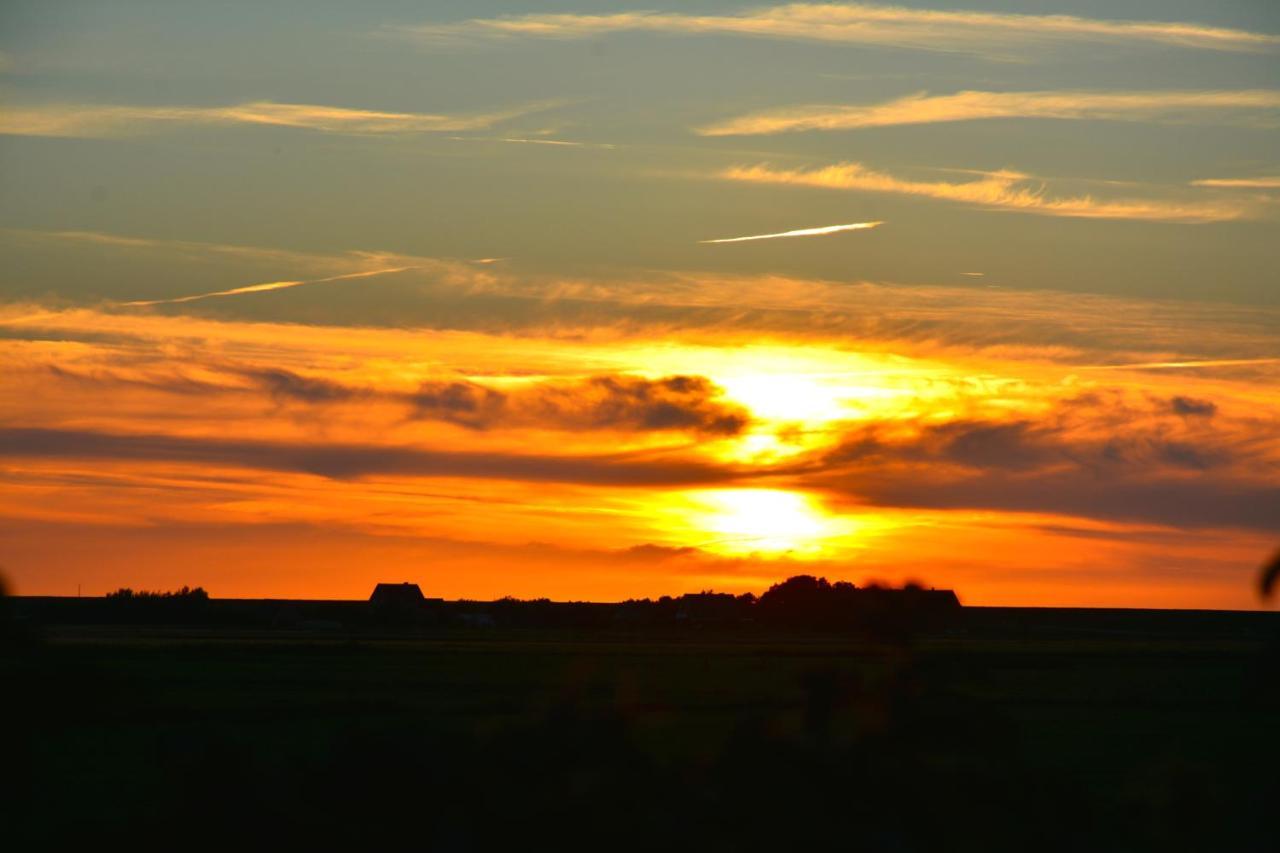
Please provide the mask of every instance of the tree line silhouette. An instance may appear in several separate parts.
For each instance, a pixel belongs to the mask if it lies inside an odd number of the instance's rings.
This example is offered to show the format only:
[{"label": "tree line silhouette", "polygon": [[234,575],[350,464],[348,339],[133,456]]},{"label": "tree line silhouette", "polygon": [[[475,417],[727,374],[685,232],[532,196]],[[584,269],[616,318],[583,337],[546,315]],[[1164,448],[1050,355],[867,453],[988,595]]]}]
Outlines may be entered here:
[{"label": "tree line silhouette", "polygon": [[801,574],[775,584],[760,595],[709,591],[607,603],[553,601],[545,598],[523,600],[508,596],[494,601],[425,599],[414,584],[380,584],[377,590],[394,596],[374,594],[368,602],[348,601],[215,600],[201,586],[166,592],[119,588],[101,599],[64,599],[49,609],[74,609],[79,621],[108,623],[237,625],[297,630],[485,628],[641,629],[656,628],[784,630],[790,632],[819,631],[891,639],[944,626],[961,605],[954,592],[909,583],[902,587],[856,584]]}]

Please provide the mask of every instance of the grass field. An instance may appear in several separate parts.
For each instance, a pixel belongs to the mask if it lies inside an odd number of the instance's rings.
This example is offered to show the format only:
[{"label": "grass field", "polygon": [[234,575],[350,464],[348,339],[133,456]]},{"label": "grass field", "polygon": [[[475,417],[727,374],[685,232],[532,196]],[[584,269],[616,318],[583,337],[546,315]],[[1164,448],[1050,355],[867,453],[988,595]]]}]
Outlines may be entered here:
[{"label": "grass field", "polygon": [[196,847],[254,842],[406,846],[467,851],[513,840],[527,846],[616,848],[954,850],[1273,850],[1280,841],[1275,821],[1280,731],[1280,670],[1267,623],[1187,622],[1158,631],[1136,615],[1091,623],[1027,611],[1021,617],[975,614],[964,631],[886,647],[837,638],[706,631],[596,632],[481,630],[358,635],[189,628],[61,627],[5,651],[2,668],[10,710],[7,825],[30,843],[156,838]]}]

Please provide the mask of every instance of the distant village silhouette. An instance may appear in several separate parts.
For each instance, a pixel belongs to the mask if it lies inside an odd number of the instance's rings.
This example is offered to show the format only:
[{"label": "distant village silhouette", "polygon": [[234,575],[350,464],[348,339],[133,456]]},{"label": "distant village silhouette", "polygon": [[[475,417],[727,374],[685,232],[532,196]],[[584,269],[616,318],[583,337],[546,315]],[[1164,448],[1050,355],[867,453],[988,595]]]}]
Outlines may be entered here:
[{"label": "distant village silhouette", "polygon": [[901,587],[856,584],[800,574],[773,585],[761,595],[723,593],[710,591],[606,603],[506,597],[492,601],[452,600],[425,596],[419,584],[408,582],[378,582],[367,600],[213,599],[200,587],[167,592],[136,591],[125,587],[100,598],[24,597],[23,610],[39,622],[47,618],[91,624],[190,624],[287,629],[322,632],[364,628],[550,628],[633,629],[671,627],[812,630],[894,637],[944,627],[962,608],[954,590],[928,588],[911,582]]}]

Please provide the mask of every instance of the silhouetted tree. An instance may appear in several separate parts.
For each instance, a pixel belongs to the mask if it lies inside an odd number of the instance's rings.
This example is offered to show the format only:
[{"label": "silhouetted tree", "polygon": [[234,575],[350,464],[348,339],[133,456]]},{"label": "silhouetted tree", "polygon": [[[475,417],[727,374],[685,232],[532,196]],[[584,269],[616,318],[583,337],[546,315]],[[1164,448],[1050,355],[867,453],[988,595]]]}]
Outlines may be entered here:
[{"label": "silhouetted tree", "polygon": [[207,616],[209,594],[202,588],[185,586],[175,591],[136,591],[126,586],[105,595],[109,610],[114,611],[114,618],[143,622],[189,622]]},{"label": "silhouetted tree", "polygon": [[958,599],[949,591],[926,590],[914,582],[898,589],[873,584],[861,588],[844,580],[831,584],[824,578],[803,575],[790,578],[772,587],[761,596],[757,605],[761,620],[767,623],[798,628],[851,630],[881,639],[905,639],[916,629],[958,609]]},{"label": "silhouetted tree", "polygon": [[184,585],[181,589],[174,591],[135,591],[127,586],[106,594],[105,598],[114,600],[125,601],[138,600],[142,601],[157,600],[208,601],[209,595],[202,587],[191,588]]}]

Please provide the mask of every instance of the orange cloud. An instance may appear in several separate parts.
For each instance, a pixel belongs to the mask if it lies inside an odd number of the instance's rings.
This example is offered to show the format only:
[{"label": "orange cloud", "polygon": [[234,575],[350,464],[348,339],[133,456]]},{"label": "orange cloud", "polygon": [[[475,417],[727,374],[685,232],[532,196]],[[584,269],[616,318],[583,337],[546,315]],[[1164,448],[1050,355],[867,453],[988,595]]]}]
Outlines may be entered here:
[{"label": "orange cloud", "polygon": [[1186,527],[1238,528],[1280,531],[1280,520],[1271,509],[1280,502],[1280,419],[1267,415],[1257,417],[1238,411],[1224,420],[1215,401],[1181,395],[1161,398],[1109,387],[1051,401],[1048,407],[1007,415],[869,423],[852,427],[810,476],[833,490],[872,504],[894,506],[990,508]]},{"label": "orange cloud", "polygon": [[1099,119],[1127,121],[1192,120],[1199,115],[1210,114],[1220,121],[1223,113],[1247,111],[1258,121],[1258,113],[1271,117],[1280,105],[1280,91],[1266,90],[1220,91],[1168,91],[1049,91],[1013,92],[964,91],[948,95],[915,94],[884,103],[869,105],[807,105],[755,113],[700,128],[697,132],[704,136],[762,135],[815,130],[843,130],[902,125],[927,124],[1000,118]]},{"label": "orange cloud", "polygon": [[1280,189],[1280,176],[1261,176],[1250,178],[1216,179],[1201,179],[1190,182],[1194,186],[1222,188],[1261,189]]},{"label": "orange cloud", "polygon": [[555,106],[557,102],[543,102],[495,112],[466,114],[434,114],[388,112],[320,105],[282,103],[260,101],[220,107],[69,104],[42,104],[10,107],[0,114],[0,134],[59,137],[104,137],[132,135],[165,127],[196,125],[252,125],[286,127],[333,133],[364,135],[451,132],[486,129],[513,118]]},{"label": "orange cloud", "polygon": [[1068,15],[1034,15],[955,10],[935,10],[853,3],[810,4],[795,3],[724,15],[639,12],[604,14],[533,14],[469,20],[457,23],[393,27],[387,31],[430,43],[481,38],[538,38],[569,39],[632,31],[702,35],[726,34],[752,37],[853,44],[867,44],[916,49],[972,53],[1025,51],[1057,42],[1088,41],[1123,44],[1148,43],[1224,51],[1268,51],[1280,46],[1280,35],[1192,23],[1093,19]]},{"label": "orange cloud", "polygon": [[720,173],[719,178],[736,181],[911,195],[965,203],[984,208],[1010,210],[1050,216],[1200,223],[1253,218],[1259,214],[1255,205],[1233,201],[1169,201],[1154,199],[1099,199],[1089,196],[1050,198],[1042,188],[1032,188],[1030,176],[1010,171],[989,172],[977,180],[957,183],[953,182],[908,180],[870,169],[859,163],[848,162],[810,170],[773,169],[767,166],[732,167]]}]

